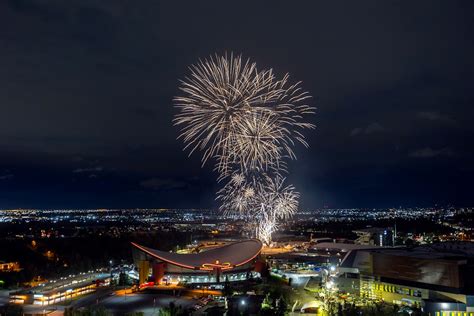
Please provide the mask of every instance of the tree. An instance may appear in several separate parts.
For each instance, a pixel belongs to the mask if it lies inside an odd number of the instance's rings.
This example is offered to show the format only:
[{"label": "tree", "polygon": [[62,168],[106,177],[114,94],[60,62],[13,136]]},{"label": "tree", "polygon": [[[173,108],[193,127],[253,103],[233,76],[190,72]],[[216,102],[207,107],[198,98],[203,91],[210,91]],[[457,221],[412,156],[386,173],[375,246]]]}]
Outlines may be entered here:
[{"label": "tree", "polygon": [[65,309],[64,314],[66,316],[108,316],[110,315],[107,310],[104,307],[101,306],[97,307],[90,307],[86,309],[82,309],[78,310],[79,309],[73,309],[72,307],[68,308]]},{"label": "tree", "polygon": [[22,316],[23,314],[23,309],[21,305],[13,304],[8,304],[3,309],[0,309],[0,315],[17,316]]},{"label": "tree", "polygon": [[286,302],[283,296],[282,296],[278,299],[277,310],[277,314],[280,315],[285,315],[287,308],[288,307]]},{"label": "tree", "polygon": [[129,281],[126,273],[122,272],[120,272],[119,277],[118,285],[120,286],[124,286],[128,284],[129,282],[127,281]]},{"label": "tree", "polygon": [[170,302],[168,307],[166,308],[161,308],[158,313],[159,316],[181,316],[188,315],[187,311],[182,309],[181,306],[176,307],[176,305],[172,302]]}]

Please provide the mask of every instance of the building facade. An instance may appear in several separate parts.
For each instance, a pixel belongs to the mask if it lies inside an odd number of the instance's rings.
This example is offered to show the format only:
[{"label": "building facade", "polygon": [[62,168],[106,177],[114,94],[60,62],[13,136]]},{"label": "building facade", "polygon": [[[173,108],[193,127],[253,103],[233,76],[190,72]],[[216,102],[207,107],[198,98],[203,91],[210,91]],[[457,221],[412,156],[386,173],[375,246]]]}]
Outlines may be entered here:
[{"label": "building facade", "polygon": [[337,280],[339,290],[370,299],[381,300],[399,305],[418,306],[431,316],[442,316],[461,315],[474,316],[474,259],[469,248],[473,246],[466,243],[461,247],[448,247],[424,246],[411,249],[401,248],[358,250],[354,250],[348,253],[340,266]]},{"label": "building facade", "polygon": [[258,240],[253,240],[238,241],[197,253],[186,254],[172,253],[158,250],[146,247],[133,243],[133,253],[135,265],[138,267],[140,285],[151,282],[156,285],[163,284],[182,284],[201,283],[205,284],[238,281],[242,281],[251,277],[255,277],[259,276],[260,268],[262,264],[258,261],[258,257],[261,251],[263,244]]}]

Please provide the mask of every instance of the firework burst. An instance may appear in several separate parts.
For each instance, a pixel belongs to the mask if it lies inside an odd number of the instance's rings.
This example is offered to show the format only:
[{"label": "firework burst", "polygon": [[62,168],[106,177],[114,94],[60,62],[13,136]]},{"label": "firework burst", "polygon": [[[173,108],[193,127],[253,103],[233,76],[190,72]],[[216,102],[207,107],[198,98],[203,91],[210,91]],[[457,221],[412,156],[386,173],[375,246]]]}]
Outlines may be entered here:
[{"label": "firework burst", "polygon": [[216,199],[220,201],[220,210],[226,215],[247,218],[250,214],[257,206],[256,202],[257,200],[256,195],[260,192],[256,192],[257,187],[254,183],[247,181],[245,174],[241,173],[234,173],[224,187],[218,191]]},{"label": "firework burst", "polygon": [[242,173],[235,173],[228,182],[217,194],[217,198],[221,203],[220,210],[227,215],[236,215],[248,219],[254,219],[262,215],[262,213],[271,214],[272,218],[279,219],[286,219],[292,216],[297,210],[299,194],[292,185],[285,185],[285,178],[278,175],[272,178],[268,175],[264,175],[259,177],[247,177]]},{"label": "firework burst", "polygon": [[191,75],[181,82],[180,89],[183,95],[174,98],[175,106],[181,111],[175,116],[174,124],[181,126],[180,138],[184,141],[185,147],[191,154],[198,150],[203,152],[202,160],[203,164],[211,158],[216,158],[216,168],[222,177],[229,176],[233,163],[245,168],[259,168],[266,169],[269,165],[277,163],[283,157],[295,158],[292,147],[296,141],[308,146],[300,130],[314,127],[311,123],[301,122],[304,115],[312,113],[314,109],[304,103],[310,96],[299,88],[299,83],[292,85],[288,84],[289,75],[277,80],[272,70],[258,70],[255,63],[242,60],[241,56],[214,56],[200,62],[190,68]]},{"label": "firework burst", "polygon": [[257,238],[261,240],[267,246],[271,244],[272,238],[272,234],[276,231],[278,227],[276,219],[273,215],[264,211],[262,211],[256,228],[256,234]]},{"label": "firework burst", "polygon": [[295,189],[293,185],[284,185],[285,179],[279,175],[275,176],[277,177],[272,178],[267,176],[264,186],[260,190],[264,198],[263,202],[267,207],[273,213],[275,218],[280,219],[287,219],[293,215],[298,209],[298,205],[299,193]]},{"label": "firework burst", "polygon": [[301,131],[314,128],[312,124],[305,121],[306,115],[314,113],[314,109],[305,103],[310,96],[300,88],[300,83],[290,84],[288,74],[278,79],[271,70],[258,70],[256,64],[232,55],[216,56],[202,61],[190,67],[190,75],[183,80],[180,87],[182,95],[174,98],[174,102],[179,111],[174,120],[175,125],[181,126],[181,134],[177,137],[182,139],[190,155],[196,151],[202,152],[202,165],[212,158],[216,160],[215,168],[219,174],[218,181],[226,179],[226,184],[217,194],[217,199],[222,203],[220,208],[224,213],[241,216],[256,228],[256,236],[269,245],[271,236],[276,229],[278,220],[287,219],[297,211],[299,194],[293,186],[284,184],[285,179],[280,174],[286,171],[286,160],[296,158],[293,148],[297,142],[308,146]]}]

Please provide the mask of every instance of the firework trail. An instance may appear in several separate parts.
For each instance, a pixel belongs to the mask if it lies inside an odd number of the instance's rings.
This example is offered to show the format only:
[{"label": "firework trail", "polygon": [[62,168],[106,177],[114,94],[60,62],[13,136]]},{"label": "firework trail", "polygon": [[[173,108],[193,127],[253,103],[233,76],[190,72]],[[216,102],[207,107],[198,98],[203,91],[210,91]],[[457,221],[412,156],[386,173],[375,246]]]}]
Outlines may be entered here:
[{"label": "firework trail", "polygon": [[262,215],[259,219],[256,229],[256,234],[257,238],[261,240],[265,245],[270,245],[272,241],[272,234],[276,231],[278,227],[277,222],[275,217],[268,213],[262,211]]}]

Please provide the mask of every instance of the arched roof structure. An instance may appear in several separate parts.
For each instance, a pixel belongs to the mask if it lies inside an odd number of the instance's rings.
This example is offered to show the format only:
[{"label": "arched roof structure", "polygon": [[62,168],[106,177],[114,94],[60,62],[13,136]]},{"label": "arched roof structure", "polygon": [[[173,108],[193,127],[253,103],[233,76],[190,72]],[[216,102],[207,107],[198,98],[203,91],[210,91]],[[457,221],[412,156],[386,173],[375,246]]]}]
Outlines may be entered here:
[{"label": "arched roof structure", "polygon": [[231,243],[217,248],[195,254],[182,254],[166,252],[142,246],[132,242],[133,246],[147,254],[161,261],[184,268],[195,270],[211,270],[218,268],[222,270],[231,269],[245,264],[256,258],[259,254],[263,246],[260,240],[254,239]]}]

